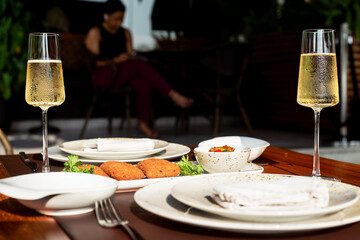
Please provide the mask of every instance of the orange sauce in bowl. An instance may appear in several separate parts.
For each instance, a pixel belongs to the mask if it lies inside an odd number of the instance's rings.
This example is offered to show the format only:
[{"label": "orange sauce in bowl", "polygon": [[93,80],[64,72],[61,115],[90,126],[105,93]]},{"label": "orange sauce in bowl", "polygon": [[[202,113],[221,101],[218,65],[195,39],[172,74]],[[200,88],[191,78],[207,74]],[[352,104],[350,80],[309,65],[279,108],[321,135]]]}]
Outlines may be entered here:
[{"label": "orange sauce in bowl", "polygon": [[225,146],[215,147],[211,147],[209,150],[209,152],[234,152],[235,148],[231,147],[227,145],[223,145]]}]

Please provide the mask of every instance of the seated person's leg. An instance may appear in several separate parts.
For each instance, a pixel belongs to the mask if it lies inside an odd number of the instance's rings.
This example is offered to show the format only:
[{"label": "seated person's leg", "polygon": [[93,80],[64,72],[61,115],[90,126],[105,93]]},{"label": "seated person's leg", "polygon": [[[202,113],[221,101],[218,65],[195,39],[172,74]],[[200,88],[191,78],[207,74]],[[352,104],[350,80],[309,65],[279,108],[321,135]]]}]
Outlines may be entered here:
[{"label": "seated person's leg", "polygon": [[138,126],[140,131],[144,133],[147,137],[152,138],[156,138],[158,137],[158,133],[154,130],[150,128],[148,123],[149,123],[151,115],[152,101],[152,90],[150,86],[146,82],[139,78],[138,78],[130,80],[130,84],[136,93],[136,106],[138,117],[139,124]]},{"label": "seated person's leg", "polygon": [[193,102],[193,99],[184,96],[172,89],[170,85],[167,82],[157,71],[144,61],[139,59],[140,60],[133,60],[129,62],[131,65],[135,65],[138,70],[139,74],[149,85],[160,93],[165,97],[170,97],[171,100],[178,106],[182,108],[186,108],[190,106]]}]

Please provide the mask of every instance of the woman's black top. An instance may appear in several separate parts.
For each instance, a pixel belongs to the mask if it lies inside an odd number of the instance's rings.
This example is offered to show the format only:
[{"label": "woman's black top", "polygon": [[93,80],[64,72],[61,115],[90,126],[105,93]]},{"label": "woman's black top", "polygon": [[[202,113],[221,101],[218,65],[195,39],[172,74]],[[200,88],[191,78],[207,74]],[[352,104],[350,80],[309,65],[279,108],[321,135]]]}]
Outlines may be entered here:
[{"label": "woman's black top", "polygon": [[124,28],[120,28],[115,34],[110,33],[106,30],[104,28],[101,24],[100,26],[101,39],[100,44],[100,51],[99,58],[102,59],[111,59],[117,56],[121,53],[127,52],[126,47],[126,43],[125,32]]}]

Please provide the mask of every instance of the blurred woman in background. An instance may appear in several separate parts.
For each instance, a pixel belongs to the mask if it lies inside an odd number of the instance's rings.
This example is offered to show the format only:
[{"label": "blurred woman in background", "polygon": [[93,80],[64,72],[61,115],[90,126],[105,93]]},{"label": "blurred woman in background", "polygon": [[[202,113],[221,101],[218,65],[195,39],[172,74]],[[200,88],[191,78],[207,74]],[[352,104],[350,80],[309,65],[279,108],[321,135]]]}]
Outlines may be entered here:
[{"label": "blurred woman in background", "polygon": [[128,83],[136,93],[136,106],[138,118],[138,127],[140,131],[150,138],[157,138],[158,134],[155,130],[150,128],[149,123],[151,115],[152,101],[152,91],[155,90],[164,96],[169,98],[178,106],[182,108],[188,108],[193,103],[193,99],[186,97],[175,91],[157,71],[144,61],[135,57],[133,53],[132,39],[130,31],[122,26],[125,10],[125,6],[118,0],[108,0],[104,6],[104,20],[100,25],[92,27],[89,31],[86,37],[85,42],[86,47],[96,56],[95,67],[93,74],[93,79],[96,86],[101,87],[105,87],[110,85],[114,74],[114,66],[117,70],[115,86],[120,86]]}]

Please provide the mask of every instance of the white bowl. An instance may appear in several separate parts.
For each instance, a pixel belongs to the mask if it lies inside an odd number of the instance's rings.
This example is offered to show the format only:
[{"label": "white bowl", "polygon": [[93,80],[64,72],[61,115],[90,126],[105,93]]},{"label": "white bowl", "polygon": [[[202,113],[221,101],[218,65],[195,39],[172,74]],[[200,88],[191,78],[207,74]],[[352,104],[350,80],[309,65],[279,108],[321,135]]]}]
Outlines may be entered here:
[{"label": "white bowl", "polygon": [[231,144],[244,146],[245,147],[249,147],[251,150],[250,156],[248,160],[250,162],[258,158],[270,144],[269,142],[259,139],[249,137],[237,136],[226,136],[224,137],[217,137],[209,140],[203,141],[198,144],[199,147],[208,146],[214,146],[214,144],[218,146],[227,144],[227,145],[231,146]]},{"label": "white bowl", "polygon": [[230,146],[235,148],[235,152],[209,152],[210,147],[206,146],[202,147],[198,147],[194,149],[194,152],[196,159],[206,171],[210,173],[223,172],[236,172],[240,171],[248,161],[250,154],[250,148],[241,146],[235,146]]},{"label": "white bowl", "polygon": [[46,215],[67,215],[78,214],[88,212],[93,210],[95,202],[112,196],[117,188],[119,182],[114,179],[93,174],[64,172],[52,172],[48,173],[34,173],[1,179],[0,182],[0,193],[16,199],[24,205]]}]

